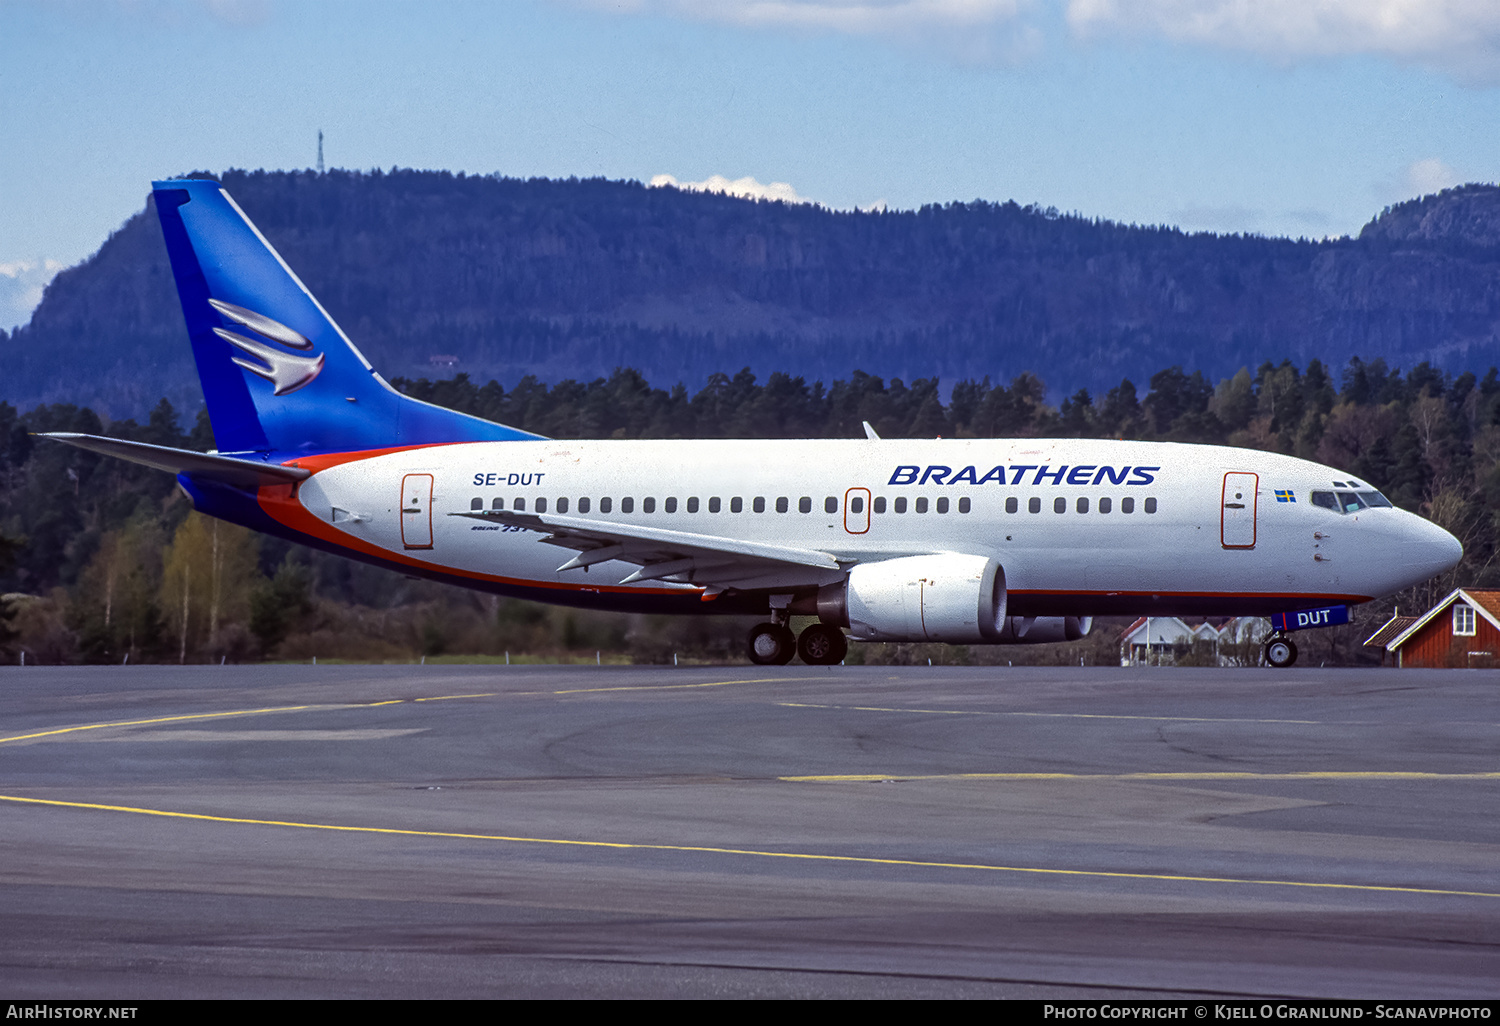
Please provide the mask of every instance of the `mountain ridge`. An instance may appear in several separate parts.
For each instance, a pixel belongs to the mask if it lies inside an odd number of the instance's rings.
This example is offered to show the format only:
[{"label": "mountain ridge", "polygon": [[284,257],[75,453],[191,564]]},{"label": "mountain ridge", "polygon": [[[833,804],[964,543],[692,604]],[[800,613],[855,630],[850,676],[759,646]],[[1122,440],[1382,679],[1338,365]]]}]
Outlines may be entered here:
[{"label": "mountain ridge", "polygon": [[[629,365],[653,381],[698,387],[714,372],[779,372],[830,382],[858,369],[884,378],[1007,379],[1031,371],[1060,396],[1085,387],[1096,394],[1174,363],[1219,379],[1269,360],[1344,366],[1353,355],[1407,367],[1425,360],[1455,373],[1500,363],[1500,187],[1472,184],[1386,208],[1353,237],[1314,241],[1128,225],[1009,202],[933,204],[914,211],[845,211],[595,179],[526,179],[396,170],[386,172],[227,172],[218,178],[384,377],[420,378],[466,372],[475,380],[592,380]],[[164,395],[185,410],[201,402],[160,232],[149,200],[89,260],[56,276],[30,323],[0,338],[7,373],[0,398],[24,408],[44,401],[90,405],[112,416],[138,416]]]}]

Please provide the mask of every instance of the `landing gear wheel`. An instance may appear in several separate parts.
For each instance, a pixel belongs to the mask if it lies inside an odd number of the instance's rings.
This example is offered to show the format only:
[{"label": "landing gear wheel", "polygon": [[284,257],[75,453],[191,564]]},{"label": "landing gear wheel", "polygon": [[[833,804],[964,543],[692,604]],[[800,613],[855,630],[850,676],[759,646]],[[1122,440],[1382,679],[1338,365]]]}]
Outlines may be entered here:
[{"label": "landing gear wheel", "polygon": [[1264,645],[1264,656],[1267,663],[1276,668],[1284,668],[1292,666],[1296,661],[1298,654],[1297,646],[1288,638],[1284,636],[1274,636]]},{"label": "landing gear wheel", "polygon": [[757,665],[783,665],[789,662],[797,652],[797,645],[793,634],[787,627],[773,623],[762,623],[755,626],[749,633],[747,647],[750,660]]},{"label": "landing gear wheel", "polygon": [[835,665],[841,662],[847,653],[848,645],[842,631],[835,627],[820,623],[815,623],[804,629],[797,642],[797,651],[803,661],[811,665]]}]

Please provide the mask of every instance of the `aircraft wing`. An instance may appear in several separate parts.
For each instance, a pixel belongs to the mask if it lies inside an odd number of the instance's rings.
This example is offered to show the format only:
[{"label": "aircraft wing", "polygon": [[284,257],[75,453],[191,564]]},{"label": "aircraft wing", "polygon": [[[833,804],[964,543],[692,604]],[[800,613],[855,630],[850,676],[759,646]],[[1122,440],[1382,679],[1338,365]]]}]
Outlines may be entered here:
[{"label": "aircraft wing", "polygon": [[716,536],[562,515],[485,510],[456,512],[449,515],[529,529],[546,535],[540,541],[578,551],[557,568],[561,572],[616,560],[635,564],[641,567],[621,580],[621,584],[654,579],[696,584],[715,589],[730,587],[779,587],[827,583],[841,575],[844,567],[834,556],[822,551],[765,544]]},{"label": "aircraft wing", "polygon": [[204,453],[81,433],[54,432],[37,435],[88,450],[177,474],[223,482],[236,487],[251,489],[264,485],[293,483],[311,477],[311,472],[302,468],[264,463],[215,454]]}]

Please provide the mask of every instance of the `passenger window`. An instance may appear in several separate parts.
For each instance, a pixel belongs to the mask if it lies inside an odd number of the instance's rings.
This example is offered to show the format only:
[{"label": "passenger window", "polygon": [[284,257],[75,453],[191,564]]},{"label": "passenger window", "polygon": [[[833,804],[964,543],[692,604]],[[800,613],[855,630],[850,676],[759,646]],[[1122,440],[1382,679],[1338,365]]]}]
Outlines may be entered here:
[{"label": "passenger window", "polygon": [[740,497],[735,497],[731,499],[730,508],[732,513],[739,513],[743,511],[743,499]]},{"label": "passenger window", "polygon": [[565,497],[557,499],[557,512],[560,514],[566,514],[569,509],[569,499]]},{"label": "passenger window", "polygon": [[586,497],[579,498],[578,511],[582,514],[586,514],[590,512],[591,504],[590,499]]},{"label": "passenger window", "polygon": [[1080,514],[1088,514],[1090,506],[1090,500],[1086,497],[1079,497],[1076,502],[1076,511]]},{"label": "passenger window", "polygon": [[612,511],[612,498],[608,497],[603,497],[600,501],[600,509],[601,513],[608,514]]},{"label": "passenger window", "polygon": [[516,511],[524,511],[526,508],[526,500],[522,497],[517,497],[514,501],[512,509]]},{"label": "passenger window", "polygon": [[894,512],[897,514],[904,514],[907,510],[907,499],[904,497],[899,497],[894,500]]},{"label": "passenger window", "polygon": [[710,513],[717,513],[721,512],[721,501],[720,497],[710,497],[708,507]]},{"label": "passenger window", "polygon": [[949,512],[950,500],[946,497],[940,497],[936,503],[936,512],[940,514],[945,514]]},{"label": "passenger window", "polygon": [[784,513],[788,512],[789,506],[789,501],[787,497],[778,497],[775,506],[777,513]]},{"label": "passenger window", "polygon": [[1103,497],[1099,500],[1098,511],[1102,514],[1107,514],[1111,512],[1112,506],[1112,500],[1108,497]]},{"label": "passenger window", "polygon": [[1157,500],[1153,497],[1148,497],[1144,503],[1144,511],[1148,514],[1153,514],[1157,512]]},{"label": "passenger window", "polygon": [[886,511],[886,499],[883,497],[876,497],[873,502],[873,512],[876,514],[884,514]]},{"label": "passenger window", "polygon": [[494,510],[504,510],[504,500],[501,498],[496,498],[492,500],[491,508]]},{"label": "passenger window", "polygon": [[634,502],[632,497],[624,497],[621,501],[621,509],[622,513],[629,514],[633,512],[634,508]]},{"label": "passenger window", "polygon": [[541,513],[547,512],[548,505],[546,498],[538,498],[536,501],[535,508],[536,512]]},{"label": "passenger window", "polygon": [[668,497],[664,502],[664,512],[669,513],[667,514],[675,513],[677,509],[677,499],[674,497]]},{"label": "passenger window", "polygon": [[687,501],[687,512],[691,514],[698,512],[700,505],[698,497],[690,497]]},{"label": "passenger window", "polygon": [[1122,514],[1131,514],[1134,510],[1134,502],[1133,497],[1126,497],[1121,500],[1121,510]]},{"label": "passenger window", "polygon": [[1040,512],[1041,508],[1041,501],[1039,497],[1032,496],[1028,502],[1028,509],[1030,513],[1035,514]]},{"label": "passenger window", "polygon": [[654,497],[645,497],[642,502],[642,511],[646,514],[654,513],[655,509],[655,501]]},{"label": "passenger window", "polygon": [[971,501],[969,497],[961,497],[958,504],[958,509],[961,514],[968,514],[971,510]]},{"label": "passenger window", "polygon": [[922,515],[928,511],[928,499],[925,497],[920,497],[915,500],[915,512]]},{"label": "passenger window", "polygon": [[1018,501],[1016,497],[1012,496],[1007,498],[1005,504],[1005,511],[1009,514],[1014,514],[1018,512]]},{"label": "passenger window", "polygon": [[[857,514],[863,513],[864,507],[864,498],[856,496],[851,499],[850,504],[850,509],[852,513]],[[834,510],[829,511],[834,513]]]},{"label": "passenger window", "polygon": [[812,502],[810,497],[803,496],[799,500],[799,505],[798,503],[799,512],[806,514],[810,512],[812,507]]},{"label": "passenger window", "polygon": [[825,498],[824,507],[825,513],[832,514],[837,512],[838,508],[838,500],[834,497],[830,496]]},{"label": "passenger window", "polygon": [[1065,497],[1058,497],[1054,499],[1053,508],[1055,513],[1061,514],[1066,512],[1067,504]]},{"label": "passenger window", "polygon": [[480,497],[476,497],[471,500],[471,510],[482,510],[483,506],[483,499]]},{"label": "passenger window", "polygon": [[[764,513],[766,508],[766,502],[764,497],[758,497],[760,496],[754,498],[752,505],[753,511],[757,513]],[[781,510],[779,511],[783,512],[786,510]]]}]

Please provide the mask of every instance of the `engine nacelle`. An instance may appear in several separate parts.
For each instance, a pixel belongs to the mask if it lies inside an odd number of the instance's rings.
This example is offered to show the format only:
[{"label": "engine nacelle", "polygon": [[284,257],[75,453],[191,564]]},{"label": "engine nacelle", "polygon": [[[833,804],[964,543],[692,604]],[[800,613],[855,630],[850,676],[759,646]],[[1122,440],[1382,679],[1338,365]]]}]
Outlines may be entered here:
[{"label": "engine nacelle", "polygon": [[1036,644],[1078,640],[1088,635],[1092,626],[1092,616],[1042,617],[1013,617],[1007,617],[999,644]]},{"label": "engine nacelle", "polygon": [[952,553],[897,558],[853,567],[845,585],[826,588],[818,595],[819,615],[826,621],[848,626],[851,634],[860,639],[882,641],[937,641],[959,643],[999,643],[1007,624],[1004,570],[994,558]]}]

